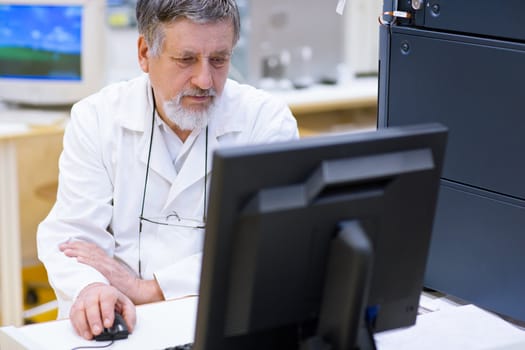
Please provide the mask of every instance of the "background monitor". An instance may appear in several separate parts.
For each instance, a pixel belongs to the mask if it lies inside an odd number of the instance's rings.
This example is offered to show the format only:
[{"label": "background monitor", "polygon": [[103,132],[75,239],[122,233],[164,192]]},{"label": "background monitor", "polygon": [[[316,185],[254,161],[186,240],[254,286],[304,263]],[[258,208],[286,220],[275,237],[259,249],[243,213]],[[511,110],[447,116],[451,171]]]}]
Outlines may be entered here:
[{"label": "background monitor", "polygon": [[54,105],[70,105],[101,88],[105,81],[105,0],[0,0],[0,100],[10,103],[45,106]]},{"label": "background monitor", "polygon": [[[432,228],[447,133],[446,127],[433,124],[429,125],[382,129],[372,132],[310,138],[289,142],[217,150],[214,155],[211,185],[194,348],[198,350],[233,349],[294,349],[304,340],[311,345],[322,339],[332,344],[332,350],[352,349],[357,342],[366,343],[372,332],[412,325],[416,319]],[[367,332],[363,321],[365,312],[371,330]],[[313,345],[307,349],[324,349]]]}]

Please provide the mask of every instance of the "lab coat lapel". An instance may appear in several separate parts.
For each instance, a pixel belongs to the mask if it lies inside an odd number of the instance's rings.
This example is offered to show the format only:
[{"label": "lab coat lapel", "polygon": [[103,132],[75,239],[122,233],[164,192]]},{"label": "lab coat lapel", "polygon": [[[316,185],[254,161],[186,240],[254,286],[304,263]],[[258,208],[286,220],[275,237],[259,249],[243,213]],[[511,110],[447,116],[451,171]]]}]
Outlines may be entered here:
[{"label": "lab coat lapel", "polygon": [[[198,136],[190,150],[183,166],[173,182],[166,204],[165,209],[169,207],[170,203],[185,190],[196,182],[204,178],[205,168],[204,164],[206,148],[206,129],[204,129]],[[210,129],[208,136],[208,168],[207,166],[208,175],[211,171],[211,156],[217,142],[215,137],[211,137],[212,134]]]},{"label": "lab coat lapel", "polygon": [[[229,134],[240,132],[245,129],[245,121],[244,116],[235,106],[233,107],[227,103],[232,97],[221,97],[210,121],[208,129],[208,164],[207,168],[208,174],[208,189],[210,185],[210,177],[214,151],[218,148],[221,143],[221,139]],[[203,179],[205,169],[204,165],[206,144],[206,129],[203,129],[197,138],[189,153],[184,165],[179,173],[176,177],[173,183],[164,209],[168,208],[175,198],[195,182]],[[233,83],[227,80],[224,95],[228,95],[229,86]]]},{"label": "lab coat lapel", "polygon": [[[153,99],[151,88],[148,75],[144,75],[133,81],[139,86],[131,91],[134,92],[126,97],[127,103],[121,105],[118,109],[119,119],[122,127],[136,133],[142,133],[138,140],[138,156],[141,162],[146,166],[148,158],[152,123]],[[169,152],[162,136],[159,124],[155,120],[154,130],[154,134],[151,151],[150,169],[161,176],[171,184],[176,175]]]},{"label": "lab coat lapel", "polygon": [[[160,128],[156,122],[154,126],[154,133],[152,143],[150,165],[150,170],[152,170],[161,176],[171,184],[176,177],[175,170],[169,152],[162,136]],[[148,157],[150,139],[151,123],[146,129],[141,139],[142,151],[140,159],[146,166]]]}]

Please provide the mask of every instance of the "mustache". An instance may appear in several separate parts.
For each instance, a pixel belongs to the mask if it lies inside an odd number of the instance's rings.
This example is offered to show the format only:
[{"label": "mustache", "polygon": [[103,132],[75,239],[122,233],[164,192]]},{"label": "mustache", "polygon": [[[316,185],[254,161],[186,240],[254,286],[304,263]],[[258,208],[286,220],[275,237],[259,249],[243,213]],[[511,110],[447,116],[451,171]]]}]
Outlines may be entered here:
[{"label": "mustache", "polygon": [[180,95],[182,97],[187,96],[208,97],[212,97],[216,96],[216,92],[214,88],[209,89],[191,88],[192,89],[187,89],[181,92]]}]

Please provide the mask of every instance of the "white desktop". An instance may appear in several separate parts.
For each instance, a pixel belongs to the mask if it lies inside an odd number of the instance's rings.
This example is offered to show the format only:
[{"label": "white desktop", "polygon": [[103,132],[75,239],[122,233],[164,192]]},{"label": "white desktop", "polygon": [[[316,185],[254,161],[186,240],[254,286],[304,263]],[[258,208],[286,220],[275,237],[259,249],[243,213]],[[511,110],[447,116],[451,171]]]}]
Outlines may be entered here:
[{"label": "white desktop", "polygon": [[[423,293],[420,305],[426,310],[418,316],[416,326],[379,333],[375,335],[378,350],[520,350],[525,349],[525,331],[476,306],[458,304],[448,299]],[[122,349],[160,350],[168,347],[193,342],[198,301],[197,296],[180,299],[137,306],[137,322],[135,330],[127,339],[116,341],[110,348],[115,350]],[[0,350],[51,350],[70,349],[83,346],[103,346],[110,342],[87,341],[75,334],[69,320],[62,320],[17,327],[0,327]]]},{"label": "white desktop", "polygon": [[[137,323],[134,331],[127,339],[116,341],[110,349],[155,349],[159,350],[171,346],[188,343],[193,340],[198,300],[197,296],[182,299],[143,305],[137,307]],[[98,342],[85,340],[76,334],[69,320],[59,320],[59,321],[40,323],[17,328],[13,327],[0,328],[0,350],[19,350],[23,349],[38,350],[49,350],[70,349],[82,346],[103,346],[110,342]]]}]

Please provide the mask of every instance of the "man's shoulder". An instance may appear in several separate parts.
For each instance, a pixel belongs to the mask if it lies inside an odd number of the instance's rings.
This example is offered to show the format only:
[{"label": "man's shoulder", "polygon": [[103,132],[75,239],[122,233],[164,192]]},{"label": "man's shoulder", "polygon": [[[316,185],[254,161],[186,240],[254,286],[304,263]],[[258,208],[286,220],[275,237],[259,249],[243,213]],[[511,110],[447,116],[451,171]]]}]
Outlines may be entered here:
[{"label": "man's shoulder", "polygon": [[227,80],[222,101],[220,117],[219,116],[222,129],[237,129],[242,131],[239,135],[240,139],[250,142],[269,142],[267,141],[295,138],[298,134],[296,121],[287,104],[283,99],[267,91],[245,84],[241,84],[233,80]]},{"label": "man's shoulder", "polygon": [[125,81],[114,82],[104,87],[98,92],[91,96],[90,97],[94,99],[122,99],[127,98],[131,95],[142,94],[147,93],[148,81],[148,75],[141,75],[133,79]]},{"label": "man's shoulder", "polygon": [[143,118],[148,107],[148,93],[149,81],[147,76],[140,76],[131,80],[113,83],[103,88],[98,92],[80,101],[74,105],[71,114],[73,119],[77,119],[81,118],[86,123],[96,124],[100,128],[108,128],[117,125],[125,126],[132,129],[141,130],[144,122]]}]

